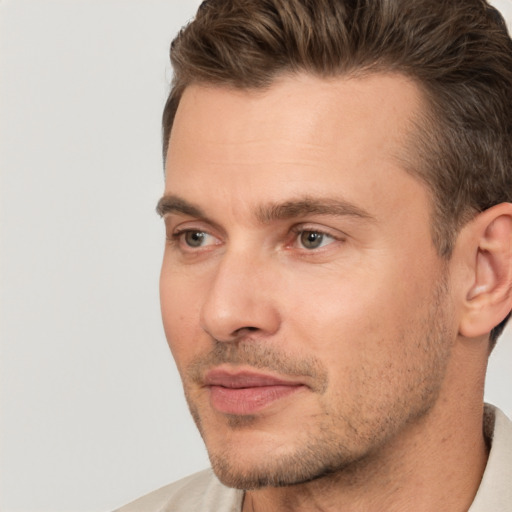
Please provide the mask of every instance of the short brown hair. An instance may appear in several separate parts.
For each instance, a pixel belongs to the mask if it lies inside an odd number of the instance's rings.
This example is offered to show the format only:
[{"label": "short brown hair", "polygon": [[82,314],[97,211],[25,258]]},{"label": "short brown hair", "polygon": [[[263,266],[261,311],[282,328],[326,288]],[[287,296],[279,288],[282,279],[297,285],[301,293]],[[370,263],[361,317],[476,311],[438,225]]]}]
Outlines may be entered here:
[{"label": "short brown hair", "polygon": [[[277,76],[285,73],[304,72],[324,77],[373,72],[398,72],[414,80],[423,91],[429,107],[420,120],[414,134],[415,159],[407,163],[408,171],[416,175],[428,185],[433,197],[433,241],[440,255],[449,258],[459,228],[477,212],[512,199],[512,43],[501,15],[484,0],[206,0],[201,5],[194,21],[182,29],[171,45],[171,60],[174,70],[173,84],[163,113],[163,149],[165,158],[174,117],[184,90],[192,83],[221,85],[245,89],[269,87]],[[506,320],[491,331],[491,343],[495,342],[505,325]]]}]

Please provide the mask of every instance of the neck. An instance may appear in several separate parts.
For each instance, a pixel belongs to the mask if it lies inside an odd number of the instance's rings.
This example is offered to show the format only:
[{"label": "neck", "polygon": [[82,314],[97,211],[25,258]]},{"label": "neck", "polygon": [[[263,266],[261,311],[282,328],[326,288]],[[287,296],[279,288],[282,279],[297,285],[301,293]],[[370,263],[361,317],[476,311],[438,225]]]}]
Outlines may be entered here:
[{"label": "neck", "polygon": [[385,510],[389,512],[402,512],[406,511],[425,512],[448,510],[455,512],[464,512],[468,510],[477,491],[487,460],[487,450],[482,428],[483,408],[481,404],[468,408],[464,399],[454,400],[447,406],[445,397],[440,396],[436,406],[421,419],[408,425],[375,453],[337,473],[307,483],[281,488],[266,488],[247,492],[244,502],[243,512],[329,511],[358,512],[371,512]]}]

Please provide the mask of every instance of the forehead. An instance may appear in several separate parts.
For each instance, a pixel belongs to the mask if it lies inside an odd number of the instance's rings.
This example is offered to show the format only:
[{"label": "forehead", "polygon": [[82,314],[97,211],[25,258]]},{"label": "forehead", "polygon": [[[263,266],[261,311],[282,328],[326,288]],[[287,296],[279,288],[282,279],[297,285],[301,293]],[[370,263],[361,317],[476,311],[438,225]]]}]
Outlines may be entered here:
[{"label": "forehead", "polygon": [[[240,127],[250,128],[249,120],[259,121],[258,126],[270,132],[278,131],[290,121],[297,121],[293,117],[299,115],[311,122],[328,122],[322,135],[331,128],[340,128],[342,124],[349,125],[352,130],[356,127],[355,121],[359,119],[362,127],[369,118],[376,131],[383,127],[388,128],[381,135],[392,135],[388,129],[408,129],[410,120],[422,109],[422,92],[414,81],[398,73],[376,73],[360,76],[345,75],[331,78],[322,78],[307,74],[297,74],[279,76],[268,88],[254,89],[237,89],[226,86],[192,84],[185,89],[176,114],[170,141],[176,138],[183,129],[194,129],[197,135],[211,135],[211,126],[205,126],[202,119],[209,118],[216,125],[228,126],[228,122],[236,121],[237,114],[246,114]],[[367,125],[363,128],[367,130],[371,126]],[[237,136],[245,133],[237,131]]]},{"label": "forehead", "polygon": [[275,146],[286,141],[299,143],[305,149],[315,145],[341,146],[346,139],[345,135],[350,131],[351,144],[359,138],[362,146],[369,138],[373,144],[385,146],[390,154],[403,150],[405,140],[412,129],[412,121],[422,109],[422,97],[418,85],[401,74],[371,74],[362,78],[347,76],[325,79],[305,74],[279,77],[269,88],[254,90],[243,90],[211,85],[190,85],[184,92],[178,108],[170,138],[170,152],[174,152],[178,143],[180,148],[185,149],[199,141],[204,144],[220,142],[239,144],[257,138],[262,142],[275,141]]},{"label": "forehead", "polygon": [[171,134],[166,169],[166,193],[179,194],[198,203],[212,201],[212,191],[219,201],[223,195],[230,201],[234,191],[243,198],[243,204],[261,202],[262,193],[268,201],[288,200],[286,196],[325,194],[338,191],[351,200],[364,201],[379,200],[384,187],[404,186],[405,172],[400,163],[412,131],[413,122],[422,109],[422,96],[417,85],[400,74],[376,74],[363,77],[341,77],[325,79],[307,75],[282,76],[266,90],[236,90],[225,87],[193,85],[186,89],[179,106]]}]

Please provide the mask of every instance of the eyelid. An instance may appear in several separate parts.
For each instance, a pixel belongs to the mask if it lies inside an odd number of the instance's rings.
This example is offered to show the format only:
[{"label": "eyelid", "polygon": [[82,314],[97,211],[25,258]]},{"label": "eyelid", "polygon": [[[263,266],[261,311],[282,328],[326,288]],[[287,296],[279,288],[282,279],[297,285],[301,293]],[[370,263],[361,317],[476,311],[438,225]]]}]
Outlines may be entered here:
[{"label": "eyelid", "polygon": [[220,231],[213,225],[211,223],[200,218],[196,218],[168,213],[163,218],[167,233],[171,236],[178,232],[191,231],[200,231],[217,236],[213,233]]},{"label": "eyelid", "polygon": [[211,234],[216,233],[223,237],[226,236],[221,226],[211,219],[204,217],[196,217],[192,215],[184,214],[177,212],[166,212],[162,217],[165,225],[168,230],[174,230],[178,226],[192,224],[191,230],[197,229],[199,231],[204,231]]},{"label": "eyelid", "polygon": [[173,238],[177,238],[185,234],[193,232],[200,233],[204,233],[204,234],[212,237],[218,239],[218,237],[213,234],[208,230],[200,228],[190,227],[185,227],[181,228],[175,228],[171,234],[170,236]]},{"label": "eyelid", "polygon": [[325,235],[330,237],[336,240],[341,241],[345,240],[349,237],[346,234],[336,229],[309,223],[295,224],[290,230],[293,234],[299,234],[305,232],[313,232]]}]

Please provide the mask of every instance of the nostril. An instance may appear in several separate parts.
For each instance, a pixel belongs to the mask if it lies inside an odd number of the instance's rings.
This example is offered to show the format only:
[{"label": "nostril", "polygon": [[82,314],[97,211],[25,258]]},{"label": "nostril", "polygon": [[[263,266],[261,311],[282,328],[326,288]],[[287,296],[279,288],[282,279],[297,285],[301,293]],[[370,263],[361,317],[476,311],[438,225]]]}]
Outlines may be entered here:
[{"label": "nostril", "polygon": [[233,334],[239,336],[243,334],[245,332],[254,332],[260,330],[256,327],[252,326],[248,326],[237,329]]}]

